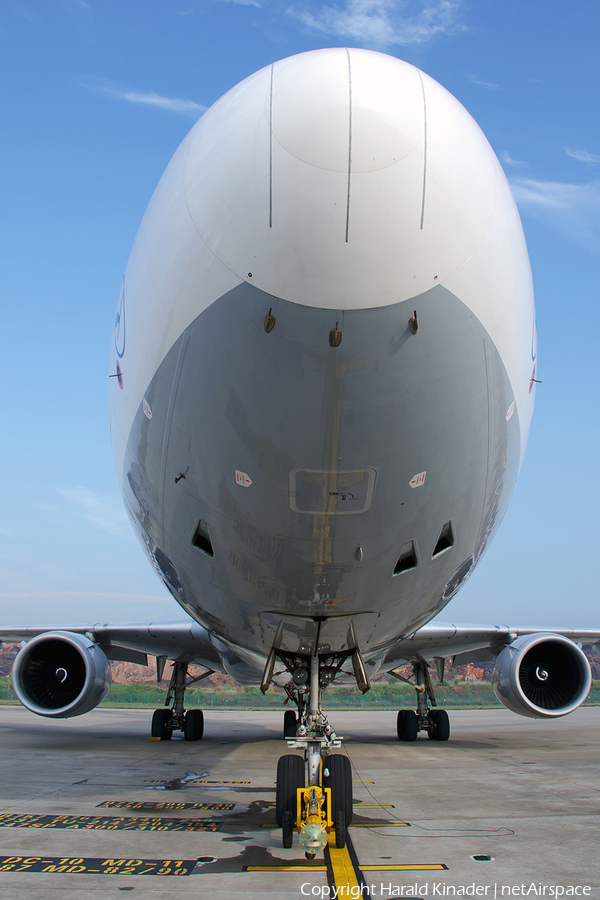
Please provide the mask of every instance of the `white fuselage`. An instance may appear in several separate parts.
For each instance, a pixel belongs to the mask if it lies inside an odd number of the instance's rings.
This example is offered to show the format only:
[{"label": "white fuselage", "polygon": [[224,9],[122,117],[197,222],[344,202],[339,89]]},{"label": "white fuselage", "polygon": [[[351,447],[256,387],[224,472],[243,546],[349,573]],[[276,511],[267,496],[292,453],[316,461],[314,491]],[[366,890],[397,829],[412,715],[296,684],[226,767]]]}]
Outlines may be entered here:
[{"label": "white fuselage", "polygon": [[334,49],[301,54],[258,71],[231,90],[203,115],[176,152],[149,203],[126,270],[110,360],[112,438],[116,467],[136,530],[161,577],[185,610],[212,633],[224,655],[263,658],[277,638],[293,648],[310,641],[315,619],[323,621],[320,638],[335,650],[356,642],[367,659],[432,618],[467,578],[504,514],[523,458],[534,402],[535,318],[529,262],[519,217],[503,171],[480,129],[461,105],[435,81],[406,62],[371,51]]}]

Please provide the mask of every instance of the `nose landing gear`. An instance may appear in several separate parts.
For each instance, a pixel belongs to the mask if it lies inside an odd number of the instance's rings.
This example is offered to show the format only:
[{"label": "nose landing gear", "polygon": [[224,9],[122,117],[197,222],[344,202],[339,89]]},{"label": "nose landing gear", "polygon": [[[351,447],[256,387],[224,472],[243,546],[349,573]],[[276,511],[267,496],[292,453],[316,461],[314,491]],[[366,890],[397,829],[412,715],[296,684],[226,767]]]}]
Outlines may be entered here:
[{"label": "nose landing gear", "polygon": [[293,754],[282,756],[278,762],[276,796],[276,822],[282,829],[282,844],[285,849],[292,848],[294,831],[298,833],[300,843],[307,859],[313,859],[327,844],[329,835],[334,831],[336,847],[342,849],[346,843],[347,828],[351,823],[353,814],[351,767],[348,757],[342,754],[331,754],[322,758],[319,751],[319,761],[316,783],[305,786],[305,762],[301,756]]},{"label": "nose landing gear", "polygon": [[329,684],[329,666],[324,678],[319,669],[319,656],[313,655],[310,660],[310,682],[306,678],[307,689],[296,696],[291,688],[288,692],[296,700],[299,710],[299,720],[292,711],[287,711],[284,720],[284,735],[288,740],[288,748],[302,750],[304,755],[290,754],[281,757],[278,761],[276,791],[276,822],[282,829],[282,843],[285,848],[292,847],[294,831],[298,834],[307,859],[313,859],[326,845],[330,834],[334,831],[337,848],[344,848],[346,841],[346,831],[352,820],[352,786],[351,767],[348,757],[342,754],[334,754],[329,751],[341,746],[341,739],[334,732],[321,708],[321,688],[324,681]]}]

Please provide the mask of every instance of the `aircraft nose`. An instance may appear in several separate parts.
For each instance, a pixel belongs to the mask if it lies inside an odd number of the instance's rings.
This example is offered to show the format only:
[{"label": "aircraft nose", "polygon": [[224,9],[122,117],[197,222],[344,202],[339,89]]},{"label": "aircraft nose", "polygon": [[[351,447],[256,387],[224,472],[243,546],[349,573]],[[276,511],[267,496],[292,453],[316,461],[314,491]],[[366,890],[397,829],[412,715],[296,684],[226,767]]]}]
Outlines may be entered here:
[{"label": "aircraft nose", "polygon": [[330,52],[321,65],[308,65],[304,54],[290,58],[277,66],[272,101],[272,138],[294,157],[320,169],[343,173],[359,173],[375,171],[398,163],[422,144],[424,136],[423,94],[418,70],[410,65],[380,54],[376,58],[376,68],[371,54],[342,49]]},{"label": "aircraft nose", "polygon": [[[304,305],[338,309],[379,307],[405,300],[440,284],[470,258],[486,233],[497,199],[499,164],[479,128],[454,97],[412,65],[373,51],[337,48],[300,54],[259,71],[229,92],[204,114],[186,140],[183,168],[186,203],[195,228],[215,256],[234,274],[269,294]],[[506,202],[513,204],[505,185]]]}]

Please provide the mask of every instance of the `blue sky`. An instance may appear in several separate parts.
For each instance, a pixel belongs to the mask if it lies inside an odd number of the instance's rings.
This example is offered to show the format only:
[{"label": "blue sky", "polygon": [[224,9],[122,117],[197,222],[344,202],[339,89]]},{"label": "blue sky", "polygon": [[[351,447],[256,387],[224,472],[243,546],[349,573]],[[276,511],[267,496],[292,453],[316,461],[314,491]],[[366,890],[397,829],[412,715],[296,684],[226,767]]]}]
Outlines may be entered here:
[{"label": "blue sky", "polygon": [[353,0],[326,5],[303,0],[30,0],[3,0],[0,11],[1,124],[0,165],[1,440],[0,445],[0,621],[4,624],[151,620],[184,617],[145,561],[122,510],[108,439],[107,354],[118,293],[129,251],[148,200],[172,153],[202,111],[241,79],[274,60],[306,50],[330,46],[362,46],[384,51],[418,65],[456,95],[483,128],[513,185],[527,237],[536,288],[540,354],[538,398],[529,448],[514,499],[499,533],[472,579],[441,616],[444,621],[595,627],[600,626],[596,564],[600,554],[598,373],[600,226],[599,6],[592,0],[471,0]]}]

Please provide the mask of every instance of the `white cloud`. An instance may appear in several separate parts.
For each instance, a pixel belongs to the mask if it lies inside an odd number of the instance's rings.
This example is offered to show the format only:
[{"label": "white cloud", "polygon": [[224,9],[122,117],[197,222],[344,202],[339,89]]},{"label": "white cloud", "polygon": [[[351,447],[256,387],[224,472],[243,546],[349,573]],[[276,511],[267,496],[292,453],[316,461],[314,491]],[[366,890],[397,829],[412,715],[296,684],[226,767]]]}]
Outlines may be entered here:
[{"label": "white cloud", "polygon": [[[237,5],[250,6],[257,8],[262,8],[263,4],[258,0],[221,0],[221,2],[226,2],[233,3]],[[180,9],[174,11],[176,15],[196,15],[196,9],[192,8],[187,9]]]},{"label": "white cloud", "polygon": [[507,151],[500,151],[500,159],[503,164],[514,167],[523,167],[527,166],[527,163],[523,161],[513,159]]},{"label": "white cloud", "polygon": [[565,146],[565,150],[568,155],[573,158],[586,163],[596,164],[600,163],[600,155],[592,154],[586,151],[578,150],[574,150]]},{"label": "white cloud", "polygon": [[497,84],[484,81],[478,78],[474,74],[469,74],[469,80],[474,84],[479,86],[483,86],[491,90],[497,90],[500,86]]},{"label": "white cloud", "polygon": [[208,108],[192,100],[162,96],[152,91],[138,91],[121,88],[110,84],[100,79],[88,78],[80,80],[80,84],[87,89],[97,93],[102,93],[117,99],[140,105],[145,105],[197,118]]},{"label": "white cloud", "polygon": [[546,221],[563,231],[572,239],[577,240],[596,252],[600,252],[600,180],[584,184],[573,184],[557,182],[536,181],[531,179],[519,178],[510,181],[514,197],[521,210],[525,213],[540,216]]},{"label": "white cloud", "polygon": [[58,492],[75,506],[79,516],[95,527],[103,531],[118,537],[129,536],[132,532],[123,506],[119,498],[115,494],[105,495],[90,490],[82,486],[68,488],[57,488]]},{"label": "white cloud", "polygon": [[363,44],[382,46],[422,43],[440,35],[452,34],[465,30],[466,26],[458,22],[458,17],[463,5],[461,0],[391,0],[347,0],[346,4],[318,7],[313,12],[307,7],[293,7],[287,10],[310,29],[342,37],[357,39]]},{"label": "white cloud", "polygon": [[545,209],[566,210],[581,210],[600,211],[600,183],[594,182],[582,185],[554,182],[537,181],[523,178],[510,180],[515,198],[520,205]]}]

